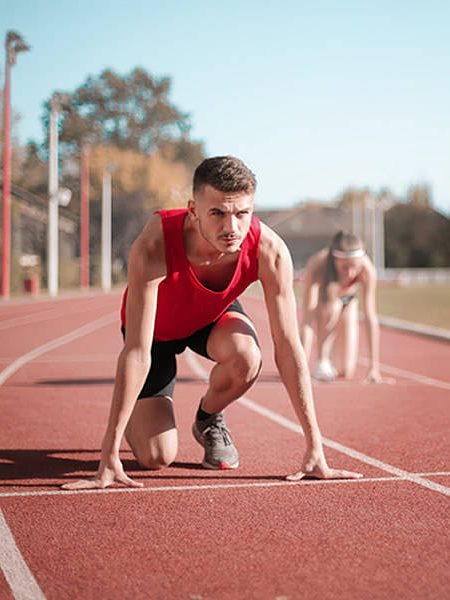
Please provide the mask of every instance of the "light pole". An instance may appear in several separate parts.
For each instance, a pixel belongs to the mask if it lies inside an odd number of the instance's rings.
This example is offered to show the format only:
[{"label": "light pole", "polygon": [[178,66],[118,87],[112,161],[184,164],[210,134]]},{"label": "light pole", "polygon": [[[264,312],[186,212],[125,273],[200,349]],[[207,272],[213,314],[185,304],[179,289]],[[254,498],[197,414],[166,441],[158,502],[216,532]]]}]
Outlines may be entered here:
[{"label": "light pole", "polygon": [[80,183],[80,284],[82,289],[89,289],[89,147],[86,141],[82,143],[81,150]]},{"label": "light pole", "polygon": [[59,188],[58,165],[58,115],[61,110],[63,104],[66,100],[66,96],[61,94],[54,93],[50,101],[49,138],[49,156],[48,189],[49,198],[48,213],[47,261],[48,285],[48,292],[51,297],[57,296],[58,292],[59,248],[59,211],[58,209],[60,204],[65,206],[70,202],[71,196],[70,190],[63,188]]},{"label": "light pole", "polygon": [[31,48],[24,41],[20,35],[13,31],[9,31],[6,36],[5,45],[6,52],[5,69],[5,80],[3,100],[3,196],[2,227],[3,231],[2,242],[2,262],[1,285],[1,295],[5,298],[9,298],[10,292],[10,262],[11,228],[10,193],[11,181],[11,110],[10,106],[11,102],[11,67],[16,63],[17,53],[27,51]]},{"label": "light pole", "polygon": [[385,264],[385,214],[393,205],[393,200],[389,192],[386,191],[380,194],[377,204],[377,233],[378,239],[377,246],[378,262],[379,276],[383,277],[385,272],[386,265]]},{"label": "light pole", "polygon": [[104,292],[111,290],[111,245],[112,239],[111,230],[112,212],[111,208],[112,200],[111,196],[112,190],[111,184],[113,165],[109,164],[104,171],[102,185],[102,207],[101,230],[101,285]]}]

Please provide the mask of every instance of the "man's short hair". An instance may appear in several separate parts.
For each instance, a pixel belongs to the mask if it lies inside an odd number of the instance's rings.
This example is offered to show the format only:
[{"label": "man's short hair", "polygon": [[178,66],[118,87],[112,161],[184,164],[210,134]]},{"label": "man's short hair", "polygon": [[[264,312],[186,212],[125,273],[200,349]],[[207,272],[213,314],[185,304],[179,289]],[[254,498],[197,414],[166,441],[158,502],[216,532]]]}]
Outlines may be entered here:
[{"label": "man's short hair", "polygon": [[257,183],[254,173],[246,166],[242,160],[232,156],[219,156],[206,159],[197,167],[194,173],[193,184],[193,191],[194,195],[202,186],[209,185],[218,190],[224,192],[244,192],[252,195],[255,192]]}]

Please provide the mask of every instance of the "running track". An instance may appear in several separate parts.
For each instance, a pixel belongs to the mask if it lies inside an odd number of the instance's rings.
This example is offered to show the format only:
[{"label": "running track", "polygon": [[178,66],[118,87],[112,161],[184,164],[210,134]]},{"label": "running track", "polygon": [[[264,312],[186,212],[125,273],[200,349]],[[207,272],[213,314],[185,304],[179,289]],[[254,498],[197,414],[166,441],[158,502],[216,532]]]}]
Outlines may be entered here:
[{"label": "running track", "polygon": [[186,353],[180,358],[175,404],[180,434],[180,453],[174,466],[159,472],[141,471],[124,445],[122,459],[128,473],[144,483],[144,489],[130,490],[118,487],[103,491],[71,492],[59,490],[62,483],[95,474],[111,394],[116,356],[122,344],[117,321],[120,298],[117,292],[107,295],[90,295],[52,300],[0,303],[0,598],[7,600],[168,599],[205,600],[240,599],[282,600],[305,599],[450,599],[448,522],[449,518],[450,344],[382,329],[382,373],[397,380],[392,385],[367,386],[358,382],[314,385],[316,404],[330,465],[363,472],[364,480],[286,483],[282,476],[299,468],[304,443],[273,364],[267,326],[261,301],[247,296],[243,302],[257,325],[264,355],[264,369],[256,386],[239,402],[228,409],[228,421],[241,455],[241,466],[237,471],[213,472],[198,468],[202,453],[189,431],[208,367],[207,361]]}]

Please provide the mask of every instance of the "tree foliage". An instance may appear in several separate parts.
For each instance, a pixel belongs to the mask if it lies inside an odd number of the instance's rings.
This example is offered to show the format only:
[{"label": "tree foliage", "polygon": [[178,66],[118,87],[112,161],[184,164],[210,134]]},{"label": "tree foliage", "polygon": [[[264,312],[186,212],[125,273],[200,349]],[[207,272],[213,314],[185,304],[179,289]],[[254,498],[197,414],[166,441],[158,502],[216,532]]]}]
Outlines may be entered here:
[{"label": "tree foliage", "polygon": [[[136,68],[122,77],[111,69],[105,70],[96,76],[91,76],[72,93],[62,94],[61,109],[60,142],[69,147],[85,142],[112,145],[122,149],[132,149],[149,155],[168,140],[187,139],[190,128],[189,115],[181,111],[170,101],[171,79],[167,77],[159,78],[154,77],[141,68]],[[44,126],[47,132],[50,109],[50,99],[45,105],[43,120]]]},{"label": "tree foliage", "polygon": [[450,267],[450,220],[428,206],[414,203],[400,203],[393,206],[385,215],[386,253],[386,266],[402,268],[417,267]]}]

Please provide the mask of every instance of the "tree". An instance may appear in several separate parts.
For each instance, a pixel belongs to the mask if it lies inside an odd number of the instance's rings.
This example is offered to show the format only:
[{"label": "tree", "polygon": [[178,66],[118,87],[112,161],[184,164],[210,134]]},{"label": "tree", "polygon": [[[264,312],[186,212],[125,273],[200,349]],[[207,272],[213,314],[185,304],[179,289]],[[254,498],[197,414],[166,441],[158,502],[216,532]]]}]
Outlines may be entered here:
[{"label": "tree", "polygon": [[401,268],[419,267],[423,268],[432,267],[450,267],[450,221],[443,215],[429,207],[408,203],[398,203],[386,212],[385,224],[386,240],[386,266]]},{"label": "tree", "polygon": [[[106,145],[112,145],[122,149],[130,149],[147,154],[151,154],[164,143],[182,138],[188,143],[187,138],[190,128],[189,115],[180,111],[170,100],[171,79],[167,77],[159,78],[154,77],[141,68],[136,68],[122,77],[110,69],[105,70],[97,76],[91,76],[71,94],[65,94],[65,102],[62,107],[60,131],[61,148],[73,151],[85,141]],[[50,109],[50,99],[45,105],[43,120],[44,126],[47,132]]]},{"label": "tree", "polygon": [[426,183],[419,183],[410,185],[407,192],[407,202],[413,205],[423,207],[432,206],[432,194],[430,185]]}]

